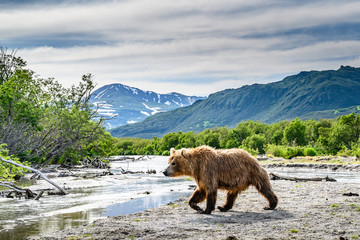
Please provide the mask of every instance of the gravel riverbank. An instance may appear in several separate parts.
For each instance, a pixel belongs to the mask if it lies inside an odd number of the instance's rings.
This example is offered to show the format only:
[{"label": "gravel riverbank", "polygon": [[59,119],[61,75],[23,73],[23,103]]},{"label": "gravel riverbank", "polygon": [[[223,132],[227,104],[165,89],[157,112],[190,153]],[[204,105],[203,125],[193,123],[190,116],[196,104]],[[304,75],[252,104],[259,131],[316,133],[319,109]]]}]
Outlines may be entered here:
[{"label": "gravel riverbank", "polygon": [[[267,204],[265,199],[252,187],[238,196],[234,209],[225,213],[215,210],[212,215],[206,215],[198,214],[187,205],[188,198],[183,198],[167,205],[133,214],[107,218],[98,220],[91,224],[54,233],[50,235],[32,237],[27,239],[169,239],[356,239],[360,238],[360,197],[342,195],[346,193],[360,193],[360,185],[356,183],[326,182],[296,182],[283,180],[271,181],[279,199],[279,205],[275,211],[266,211],[262,208]],[[217,205],[221,205],[225,199],[225,192],[219,191]]]}]

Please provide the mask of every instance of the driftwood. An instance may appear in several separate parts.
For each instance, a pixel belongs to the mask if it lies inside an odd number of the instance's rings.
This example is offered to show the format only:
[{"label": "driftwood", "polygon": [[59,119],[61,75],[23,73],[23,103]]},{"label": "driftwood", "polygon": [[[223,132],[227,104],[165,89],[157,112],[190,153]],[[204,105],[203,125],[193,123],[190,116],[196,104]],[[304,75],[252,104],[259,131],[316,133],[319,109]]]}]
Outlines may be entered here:
[{"label": "driftwood", "polygon": [[121,173],[124,174],[142,174],[146,172],[140,171],[131,171],[125,170],[121,167],[120,166]]},{"label": "driftwood", "polygon": [[[83,166],[88,167],[99,168],[101,169],[110,168],[110,163],[108,162],[103,161],[102,159],[98,158],[97,157],[92,159],[88,157],[82,161]],[[109,159],[105,159],[103,160],[107,160]]]},{"label": "driftwood", "polygon": [[145,172],[143,171],[131,171],[125,170],[121,167],[120,166],[121,173],[124,174],[145,174],[143,173],[152,174],[156,174],[156,170],[150,169]]},{"label": "driftwood", "polygon": [[148,155],[143,155],[138,157],[122,156],[117,156],[114,158],[110,158],[107,160],[112,161],[124,161],[129,160],[133,161],[148,160],[152,158]]},{"label": "driftwood", "polygon": [[69,194],[66,191],[54,182],[46,177],[43,173],[38,170],[35,169],[30,167],[26,166],[23,165],[10,160],[7,160],[1,157],[0,156],[0,160],[7,163],[12,164],[16,166],[24,168],[29,170],[38,174],[45,180],[54,186],[64,195]]},{"label": "driftwood", "polygon": [[336,182],[336,179],[327,176],[325,177],[321,177],[305,178],[293,177],[289,177],[281,176],[275,173],[271,172],[269,175],[271,180],[281,180],[298,181],[327,181]]},{"label": "driftwood", "polygon": [[18,192],[25,193],[26,191],[26,190],[21,188],[14,185],[13,183],[0,181],[0,186],[4,186]]},{"label": "driftwood", "polygon": [[11,191],[5,195],[4,196],[8,198],[19,198],[23,197],[26,199],[28,199],[35,198],[36,200],[40,198],[42,194],[40,196],[29,189],[24,189],[14,185],[14,184],[10,182],[6,182],[0,181],[0,186],[4,186],[13,190]]},{"label": "driftwood", "polygon": [[354,193],[350,192],[348,193],[344,193],[343,196],[359,196],[359,194],[358,193]]}]

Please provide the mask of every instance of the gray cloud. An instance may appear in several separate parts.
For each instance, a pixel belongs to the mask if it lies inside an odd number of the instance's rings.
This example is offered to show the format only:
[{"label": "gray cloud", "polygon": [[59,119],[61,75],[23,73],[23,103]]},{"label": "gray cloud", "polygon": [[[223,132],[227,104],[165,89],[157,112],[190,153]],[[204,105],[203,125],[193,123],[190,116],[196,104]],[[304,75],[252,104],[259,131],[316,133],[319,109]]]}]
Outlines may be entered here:
[{"label": "gray cloud", "polygon": [[227,88],[232,88],[257,82],[261,83],[278,80],[287,75],[304,70],[336,69],[341,65],[349,64],[358,66],[360,53],[360,35],[359,28],[360,2],[327,0],[309,1],[271,1],[259,0],[193,1],[130,0],[124,1],[58,1],[53,5],[48,1],[31,1],[32,4],[3,5],[0,9],[0,19],[7,19],[0,22],[0,45],[16,48],[20,48],[19,54],[28,61],[30,67],[43,76],[52,76],[67,85],[80,78],[81,74],[89,72],[94,74],[99,85],[115,82],[120,82],[140,88],[162,92],[178,91],[190,94],[207,94]]}]

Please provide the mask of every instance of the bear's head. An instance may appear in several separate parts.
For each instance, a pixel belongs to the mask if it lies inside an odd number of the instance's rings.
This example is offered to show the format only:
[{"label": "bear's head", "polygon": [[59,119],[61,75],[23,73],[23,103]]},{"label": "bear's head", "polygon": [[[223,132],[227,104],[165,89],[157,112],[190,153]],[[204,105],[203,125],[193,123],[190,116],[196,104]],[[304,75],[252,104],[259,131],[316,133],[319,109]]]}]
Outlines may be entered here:
[{"label": "bear's head", "polygon": [[188,175],[188,165],[187,160],[188,154],[186,153],[186,149],[176,150],[172,147],[170,151],[170,156],[168,162],[169,165],[163,173],[165,176],[174,177]]}]

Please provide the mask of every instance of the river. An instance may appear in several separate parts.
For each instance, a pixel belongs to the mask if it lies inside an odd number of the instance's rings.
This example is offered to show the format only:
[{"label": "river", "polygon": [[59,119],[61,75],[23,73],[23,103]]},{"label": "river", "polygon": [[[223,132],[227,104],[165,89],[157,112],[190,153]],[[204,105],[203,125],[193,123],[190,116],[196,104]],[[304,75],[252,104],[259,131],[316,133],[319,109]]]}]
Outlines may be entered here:
[{"label": "river", "polygon": [[[73,179],[70,185],[72,188],[69,190],[70,194],[63,196],[44,196],[37,201],[33,200],[0,198],[0,239],[23,239],[30,235],[44,234],[55,231],[90,223],[97,219],[109,216],[114,216],[133,213],[166,204],[177,199],[182,196],[190,195],[193,191],[195,182],[186,178],[170,178],[163,176],[162,171],[167,165],[167,157],[155,156],[148,160],[134,161],[115,161],[111,163],[111,170],[116,175],[84,180],[83,178]],[[300,169],[275,169],[272,171],[283,174],[294,176],[324,176],[328,175],[340,181],[347,182],[360,182],[360,178],[359,173],[348,173],[330,172],[308,169],[304,170]],[[121,168],[130,171],[140,171],[155,170],[157,174],[131,174],[121,175]],[[61,181],[63,178],[53,178],[55,182]]]}]

